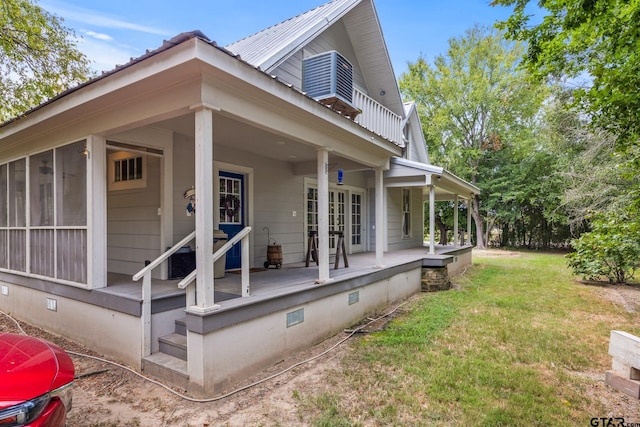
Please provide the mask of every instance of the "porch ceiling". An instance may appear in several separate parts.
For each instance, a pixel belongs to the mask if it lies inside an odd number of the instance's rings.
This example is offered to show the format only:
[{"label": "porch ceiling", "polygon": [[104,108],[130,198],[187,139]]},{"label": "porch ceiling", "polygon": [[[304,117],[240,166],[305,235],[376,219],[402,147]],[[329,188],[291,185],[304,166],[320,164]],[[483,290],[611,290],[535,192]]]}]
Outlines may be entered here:
[{"label": "porch ceiling", "polygon": [[[299,142],[281,135],[269,132],[224,115],[214,115],[214,154],[216,146],[224,146],[257,154],[271,159],[288,162],[294,165],[296,174],[316,173],[317,151],[316,147]],[[195,123],[193,113],[157,122],[154,126],[169,130],[195,139]],[[339,168],[346,170],[355,170],[365,168],[362,164],[343,158],[333,153],[329,153],[329,163],[337,164]]]}]

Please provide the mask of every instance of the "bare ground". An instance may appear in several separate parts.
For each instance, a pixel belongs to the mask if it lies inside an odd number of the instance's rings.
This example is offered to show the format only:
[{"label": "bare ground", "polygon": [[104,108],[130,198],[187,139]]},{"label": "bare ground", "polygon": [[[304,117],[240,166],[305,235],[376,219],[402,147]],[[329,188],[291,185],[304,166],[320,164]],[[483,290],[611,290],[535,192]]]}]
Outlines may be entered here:
[{"label": "bare ground", "polygon": [[[270,380],[216,401],[201,403],[188,401],[126,370],[89,358],[73,356],[77,377],[74,390],[74,406],[69,415],[69,426],[245,426],[308,425],[309,417],[305,411],[309,408],[300,396],[314,396],[330,390],[337,394],[345,387],[340,384],[341,360],[350,350],[350,341],[346,341],[324,356],[289,371]],[[593,416],[624,416],[627,422],[640,422],[640,402],[607,386],[604,381],[604,372],[568,372],[585,380],[585,392],[592,400],[601,402],[607,413]],[[617,285],[613,286],[594,286],[595,291],[624,311],[637,314],[640,321],[640,287]],[[341,334],[319,344],[308,350],[297,354],[253,378],[250,383],[269,376],[297,363],[319,354],[340,342],[346,335]],[[59,344],[70,351],[100,356],[64,338],[49,334],[37,328],[21,324],[28,334],[43,337]],[[0,331],[18,332],[17,326],[7,317],[0,315]],[[592,286],[584,283],[577,286]],[[372,328],[384,326],[374,324]]]}]

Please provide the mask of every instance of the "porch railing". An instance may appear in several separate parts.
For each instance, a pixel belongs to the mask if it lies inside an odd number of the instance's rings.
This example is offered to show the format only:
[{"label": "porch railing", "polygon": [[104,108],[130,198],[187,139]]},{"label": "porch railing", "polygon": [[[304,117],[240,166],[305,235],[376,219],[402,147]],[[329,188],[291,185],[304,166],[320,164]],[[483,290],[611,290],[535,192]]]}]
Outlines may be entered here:
[{"label": "porch railing", "polygon": [[353,104],[363,111],[355,118],[355,122],[383,137],[388,139],[399,145],[403,144],[402,131],[402,117],[396,114],[359,90],[355,88],[353,90]]},{"label": "porch railing", "polygon": [[[212,262],[214,263],[219,259],[237,243],[241,241],[241,275],[242,297],[250,296],[249,260],[249,235],[251,231],[251,227],[247,226],[228,241],[216,251],[212,254]],[[177,284],[180,289],[186,289],[186,307],[197,306],[196,295],[196,290],[193,286],[189,286],[196,278],[197,270],[194,270]],[[206,309],[210,307],[202,307]]]},{"label": "porch railing", "polygon": [[141,315],[142,327],[142,346],[143,357],[151,355],[151,274],[153,270],[181,248],[195,238],[195,230],[158,257],[133,276],[133,280],[138,282],[142,277],[142,311]]}]

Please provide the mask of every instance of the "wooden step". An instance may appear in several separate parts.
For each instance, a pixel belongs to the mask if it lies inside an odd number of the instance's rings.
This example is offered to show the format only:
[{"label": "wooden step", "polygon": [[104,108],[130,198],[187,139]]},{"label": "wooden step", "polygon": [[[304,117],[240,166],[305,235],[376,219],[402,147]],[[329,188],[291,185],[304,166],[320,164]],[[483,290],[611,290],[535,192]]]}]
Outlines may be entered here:
[{"label": "wooden step", "polygon": [[160,352],[164,353],[182,360],[187,361],[187,336],[175,333],[159,337],[159,348]]},{"label": "wooden step", "polygon": [[188,390],[189,380],[187,365],[186,361],[169,355],[164,353],[155,353],[142,359],[142,370],[147,374],[178,387],[184,390]]},{"label": "wooden step", "polygon": [[176,319],[175,321],[174,332],[177,334],[181,335],[186,336],[186,317],[182,317],[184,318]]}]

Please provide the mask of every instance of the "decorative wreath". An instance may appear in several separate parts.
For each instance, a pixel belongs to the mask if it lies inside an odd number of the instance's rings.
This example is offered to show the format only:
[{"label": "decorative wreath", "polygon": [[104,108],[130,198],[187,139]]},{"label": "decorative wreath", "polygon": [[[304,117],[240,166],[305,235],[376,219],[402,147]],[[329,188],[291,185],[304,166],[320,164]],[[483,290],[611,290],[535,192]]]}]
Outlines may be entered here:
[{"label": "decorative wreath", "polygon": [[230,194],[225,196],[223,200],[225,212],[228,218],[234,218],[240,207],[240,201],[238,197]]}]

